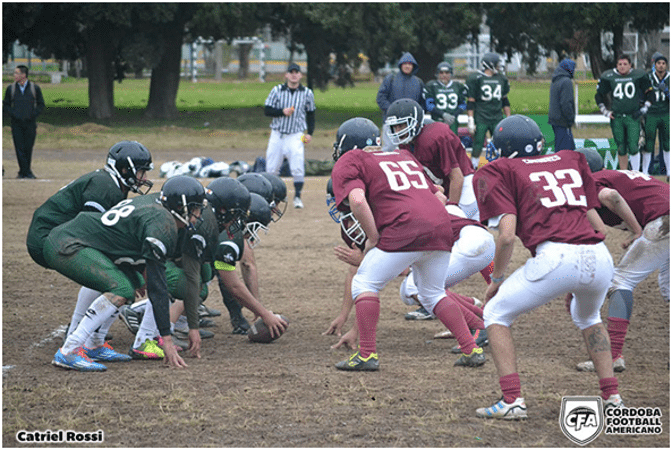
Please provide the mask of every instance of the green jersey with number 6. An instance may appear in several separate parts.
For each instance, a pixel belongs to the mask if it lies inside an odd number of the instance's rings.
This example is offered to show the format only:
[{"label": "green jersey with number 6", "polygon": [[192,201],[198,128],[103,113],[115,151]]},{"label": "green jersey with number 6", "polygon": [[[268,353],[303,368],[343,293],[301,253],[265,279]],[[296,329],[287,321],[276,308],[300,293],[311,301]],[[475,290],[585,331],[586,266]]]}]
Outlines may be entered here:
[{"label": "green jersey with number 6", "polygon": [[598,100],[601,96],[602,100],[608,93],[612,92],[612,104],[611,109],[614,114],[631,114],[640,108],[640,101],[643,100],[643,95],[650,85],[647,76],[646,72],[640,69],[631,70],[627,75],[620,75],[616,69],[611,69],[604,72],[601,76],[597,85],[597,91],[596,100],[599,105]]},{"label": "green jersey with number 6", "polygon": [[144,265],[148,259],[162,264],[175,254],[178,236],[178,230],[173,215],[158,202],[158,194],[152,194],[122,201],[104,213],[90,212],[82,212],[72,220],[53,229],[48,238],[61,255],[73,254],[82,248],[94,248],[107,256],[116,264]]},{"label": "green jersey with number 6", "polygon": [[433,119],[441,121],[443,113],[447,113],[457,117],[462,111],[457,107],[466,101],[466,86],[459,82],[451,80],[445,85],[437,80],[432,80],[427,83],[425,95],[429,107],[430,101],[434,104],[430,112]]},{"label": "green jersey with number 6", "polygon": [[475,106],[474,118],[476,123],[487,123],[498,122],[503,118],[503,114],[502,110],[503,106],[502,99],[508,95],[510,88],[508,80],[504,75],[497,73],[491,76],[488,76],[480,71],[469,76],[466,81],[467,89],[467,98],[475,98]]}]

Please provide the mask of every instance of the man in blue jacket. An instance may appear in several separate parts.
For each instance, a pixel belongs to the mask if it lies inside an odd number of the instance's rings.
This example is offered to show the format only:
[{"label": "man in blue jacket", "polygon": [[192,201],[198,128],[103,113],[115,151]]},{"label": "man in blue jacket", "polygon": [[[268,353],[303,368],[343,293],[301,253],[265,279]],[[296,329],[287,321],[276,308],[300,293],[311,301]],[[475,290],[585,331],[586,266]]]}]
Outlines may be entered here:
[{"label": "man in blue jacket", "polygon": [[575,145],[571,127],[573,126],[575,118],[575,109],[573,85],[572,79],[575,68],[575,62],[569,59],[563,59],[553,73],[550,90],[549,117],[548,123],[552,125],[555,137],[555,151],[566,150],[575,150]]},{"label": "man in blue jacket", "polygon": [[[419,77],[415,76],[419,67],[416,60],[411,53],[407,52],[402,55],[398,62],[399,72],[387,75],[380,87],[376,99],[377,103],[383,114],[383,124],[385,121],[387,110],[392,103],[398,99],[407,98],[414,100],[424,108],[425,107],[424,86],[423,82]],[[391,150],[392,145],[386,133],[383,132],[382,146],[384,151]]]}]

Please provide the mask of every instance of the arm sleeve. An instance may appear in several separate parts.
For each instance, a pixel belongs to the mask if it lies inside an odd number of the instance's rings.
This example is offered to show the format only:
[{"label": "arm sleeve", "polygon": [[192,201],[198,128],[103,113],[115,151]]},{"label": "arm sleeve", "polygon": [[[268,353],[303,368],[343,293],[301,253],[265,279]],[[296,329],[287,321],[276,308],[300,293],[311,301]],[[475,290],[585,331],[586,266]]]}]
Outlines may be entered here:
[{"label": "arm sleeve", "polygon": [[307,132],[308,135],[313,135],[313,133],[315,129],[315,110],[312,111],[308,111],[306,114]]},{"label": "arm sleeve", "polygon": [[149,299],[152,304],[155,319],[160,336],[166,336],[170,335],[170,329],[169,308],[170,304],[166,277],[164,265],[154,260],[148,259],[146,268],[147,276],[147,291]]},{"label": "arm sleeve", "polygon": [[266,116],[273,117],[282,117],[284,114],[282,109],[271,107],[273,106],[266,105],[264,108],[264,113]]},{"label": "arm sleeve", "polygon": [[186,298],[184,300],[185,311],[187,318],[189,329],[199,329],[199,320],[198,307],[200,303],[201,264],[198,260],[186,254],[183,254],[182,261],[182,266],[187,282],[187,291]]}]

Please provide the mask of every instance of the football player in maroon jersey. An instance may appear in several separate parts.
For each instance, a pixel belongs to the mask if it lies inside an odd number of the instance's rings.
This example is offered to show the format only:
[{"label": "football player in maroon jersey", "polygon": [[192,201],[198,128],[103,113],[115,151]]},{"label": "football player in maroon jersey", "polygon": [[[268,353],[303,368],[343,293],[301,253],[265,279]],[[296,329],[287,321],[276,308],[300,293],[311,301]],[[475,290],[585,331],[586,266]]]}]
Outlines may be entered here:
[{"label": "football player in maroon jersey", "polygon": [[[484,418],[513,419],[527,419],[527,409],[521,390],[512,335],[509,327],[517,317],[542,305],[561,295],[572,295],[571,316],[576,326],[582,331],[588,352],[596,367],[605,407],[622,406],[617,380],[613,374],[608,334],[601,320],[600,311],[613,274],[613,261],[604,241],[605,226],[594,208],[600,207],[594,182],[584,154],[565,150],[548,156],[540,155],[545,140],[536,122],[527,117],[515,114],[497,123],[492,142],[499,157],[476,172],[474,182],[481,220],[498,231],[492,281],[485,293],[484,319],[503,395],[502,399],[489,407],[476,409],[476,416]],[[516,235],[532,254],[532,258],[506,278],[505,274],[511,258]]]}]

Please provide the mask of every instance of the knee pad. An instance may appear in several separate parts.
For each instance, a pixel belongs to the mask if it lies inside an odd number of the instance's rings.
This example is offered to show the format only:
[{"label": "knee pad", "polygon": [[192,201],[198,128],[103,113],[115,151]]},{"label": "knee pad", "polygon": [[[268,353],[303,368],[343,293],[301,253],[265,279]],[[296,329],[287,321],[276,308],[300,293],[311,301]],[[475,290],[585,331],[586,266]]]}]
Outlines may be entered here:
[{"label": "knee pad", "polygon": [[618,318],[629,320],[631,316],[634,301],[633,296],[633,292],[628,290],[622,290],[615,290],[609,293],[609,305],[608,316]]}]

